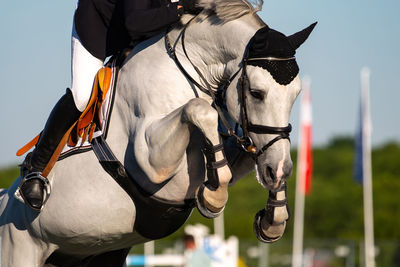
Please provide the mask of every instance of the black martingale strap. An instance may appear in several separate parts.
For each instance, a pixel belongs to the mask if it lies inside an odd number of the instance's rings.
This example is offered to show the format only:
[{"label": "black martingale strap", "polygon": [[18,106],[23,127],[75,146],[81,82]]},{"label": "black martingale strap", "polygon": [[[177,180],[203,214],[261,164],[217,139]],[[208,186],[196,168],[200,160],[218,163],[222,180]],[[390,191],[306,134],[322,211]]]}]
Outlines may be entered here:
[{"label": "black martingale strap", "polygon": [[122,164],[114,155],[104,139],[102,135],[93,139],[92,144],[93,150],[103,168],[125,191],[131,197],[136,209],[135,230],[144,237],[153,240],[165,237],[173,233],[184,224],[195,206],[195,199],[189,199],[182,202],[176,202],[160,199],[147,192],[137,184]]}]

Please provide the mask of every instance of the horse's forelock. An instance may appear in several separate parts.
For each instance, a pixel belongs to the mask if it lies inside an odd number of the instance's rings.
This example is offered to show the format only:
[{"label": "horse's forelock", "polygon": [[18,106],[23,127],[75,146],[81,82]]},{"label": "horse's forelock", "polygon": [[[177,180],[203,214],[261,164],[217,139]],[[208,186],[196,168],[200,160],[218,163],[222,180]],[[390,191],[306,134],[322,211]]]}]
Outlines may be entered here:
[{"label": "horse's forelock", "polygon": [[224,21],[230,21],[239,18],[244,15],[251,13],[255,13],[261,10],[263,4],[263,0],[252,0],[251,2],[246,0],[199,0],[198,3],[199,6],[206,10],[211,11],[216,14],[218,18]]}]

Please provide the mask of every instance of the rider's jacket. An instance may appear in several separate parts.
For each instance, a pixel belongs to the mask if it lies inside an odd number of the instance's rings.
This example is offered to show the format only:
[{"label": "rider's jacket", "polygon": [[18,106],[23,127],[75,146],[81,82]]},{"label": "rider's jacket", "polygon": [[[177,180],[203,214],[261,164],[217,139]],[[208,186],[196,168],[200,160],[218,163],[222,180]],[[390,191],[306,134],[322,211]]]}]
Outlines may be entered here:
[{"label": "rider's jacket", "polygon": [[102,60],[109,56],[114,54],[120,50],[162,31],[170,24],[178,21],[177,3],[172,3],[168,0],[79,0],[78,6],[74,18],[76,31],[84,47],[94,56]]}]

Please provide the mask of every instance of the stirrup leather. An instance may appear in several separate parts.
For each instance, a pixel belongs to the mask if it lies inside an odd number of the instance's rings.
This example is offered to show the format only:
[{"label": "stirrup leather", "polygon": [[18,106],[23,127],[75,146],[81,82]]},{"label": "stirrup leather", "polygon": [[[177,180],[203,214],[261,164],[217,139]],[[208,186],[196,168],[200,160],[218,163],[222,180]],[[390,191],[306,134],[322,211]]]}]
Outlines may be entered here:
[{"label": "stirrup leather", "polygon": [[[14,194],[15,198],[28,206],[32,209],[37,211],[41,211],[45,205],[50,195],[51,191],[51,186],[49,181],[47,177],[42,176],[42,173],[38,172],[32,172],[23,177],[17,189]],[[32,179],[38,179],[43,182],[44,187],[43,192],[44,190],[43,199],[43,203],[40,210],[38,210],[30,205],[28,201],[25,200],[25,198],[21,192],[21,188],[23,184],[27,181]]]}]

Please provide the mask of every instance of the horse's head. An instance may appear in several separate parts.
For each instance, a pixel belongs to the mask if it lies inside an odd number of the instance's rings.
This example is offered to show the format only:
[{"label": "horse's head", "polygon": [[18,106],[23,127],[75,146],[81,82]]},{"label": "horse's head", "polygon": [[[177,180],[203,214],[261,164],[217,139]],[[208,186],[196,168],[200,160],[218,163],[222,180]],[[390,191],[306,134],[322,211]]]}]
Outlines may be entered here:
[{"label": "horse's head", "polygon": [[[274,242],[282,236],[289,216],[287,206],[285,180],[291,175],[292,169],[289,135],[291,128],[289,121],[292,106],[301,89],[301,82],[298,76],[299,69],[295,59],[296,49],[306,40],[313,29],[315,24],[295,34],[288,36],[269,28],[255,13],[261,9],[262,0],[257,1],[258,5],[254,7],[246,0],[199,0],[199,5],[204,9],[194,21],[190,34],[186,35],[187,46],[191,48],[190,63],[208,89],[202,88],[203,93],[209,93],[219,106],[223,106],[224,99],[229,116],[242,126],[243,134],[238,130],[234,133],[229,121],[219,112],[224,125],[230,135],[235,135],[239,143],[255,158],[257,178],[264,187],[270,191],[267,207],[256,214],[254,228],[257,238],[263,242]],[[206,202],[200,199],[212,199],[209,195],[218,195],[203,185],[197,195],[199,211],[208,209]],[[211,92],[211,88],[220,88],[219,99]],[[212,216],[216,215],[221,209],[209,209]],[[213,205],[211,208],[221,207],[221,205]],[[189,58],[188,53],[183,53]],[[219,204],[224,201],[215,202]]]},{"label": "horse's head", "polygon": [[290,147],[289,134],[291,129],[289,119],[292,106],[301,89],[301,82],[298,76],[299,69],[295,59],[295,51],[307,38],[313,29],[316,23],[291,36],[287,36],[266,26],[258,30],[247,46],[242,65],[241,73],[228,88],[226,103],[231,116],[239,122],[243,129],[244,137],[247,141],[246,147],[254,152],[256,160],[256,172],[258,180],[265,188],[276,192],[292,173],[292,162],[290,156]]}]

